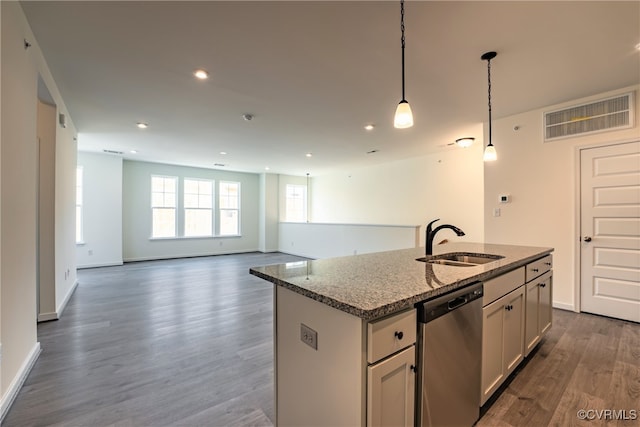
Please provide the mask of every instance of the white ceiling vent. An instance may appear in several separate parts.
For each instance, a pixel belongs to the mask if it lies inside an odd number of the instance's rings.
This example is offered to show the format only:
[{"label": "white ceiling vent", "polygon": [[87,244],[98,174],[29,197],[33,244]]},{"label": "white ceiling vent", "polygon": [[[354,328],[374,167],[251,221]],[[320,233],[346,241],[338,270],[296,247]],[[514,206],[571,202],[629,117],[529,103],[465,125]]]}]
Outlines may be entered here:
[{"label": "white ceiling vent", "polygon": [[108,154],[123,155],[123,152],[121,151],[111,150],[107,149],[103,149],[103,152]]},{"label": "white ceiling vent", "polygon": [[545,141],[553,141],[553,140],[609,130],[628,128],[634,126],[634,108],[633,91],[622,95],[564,109],[544,113]]}]

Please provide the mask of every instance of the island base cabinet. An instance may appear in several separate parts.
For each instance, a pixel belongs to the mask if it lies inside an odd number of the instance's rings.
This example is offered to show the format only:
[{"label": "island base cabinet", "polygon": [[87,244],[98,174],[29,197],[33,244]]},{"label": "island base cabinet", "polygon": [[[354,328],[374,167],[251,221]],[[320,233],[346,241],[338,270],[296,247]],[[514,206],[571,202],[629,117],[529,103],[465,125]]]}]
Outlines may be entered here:
[{"label": "island base cabinet", "polygon": [[[363,357],[366,348],[362,339],[366,334],[361,319],[276,285],[275,290],[274,326],[275,330],[275,383],[276,425],[280,427],[287,426],[365,426],[366,368]],[[310,330],[315,332],[315,348],[304,341],[304,332]]]},{"label": "island base cabinet", "polygon": [[388,358],[368,367],[367,397],[367,427],[392,426],[405,426],[410,427],[414,426],[415,376],[415,345],[412,346]]},{"label": "island base cabinet", "polygon": [[483,330],[481,388],[481,404],[482,406],[524,358],[525,292],[525,286],[523,285],[483,308]]}]

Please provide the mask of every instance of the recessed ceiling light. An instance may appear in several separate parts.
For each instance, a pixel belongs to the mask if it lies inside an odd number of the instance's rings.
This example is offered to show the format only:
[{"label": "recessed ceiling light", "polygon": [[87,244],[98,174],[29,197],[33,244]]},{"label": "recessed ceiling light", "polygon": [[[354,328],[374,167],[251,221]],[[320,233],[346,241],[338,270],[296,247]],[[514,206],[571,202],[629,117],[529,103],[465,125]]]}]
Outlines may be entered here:
[{"label": "recessed ceiling light", "polygon": [[222,155],[226,155],[228,153],[224,151],[222,151],[218,154]]},{"label": "recessed ceiling light", "polygon": [[148,128],[148,124],[143,122],[139,122],[136,124],[138,128],[142,129],[146,129]]},{"label": "recessed ceiling light", "polygon": [[193,73],[195,77],[201,80],[205,80],[208,79],[209,75],[209,74],[206,70],[202,69],[198,69]]},{"label": "recessed ceiling light", "polygon": [[306,157],[308,157],[308,158],[313,156],[313,154],[312,153],[308,153],[307,152]]},{"label": "recessed ceiling light", "polygon": [[266,166],[265,169],[266,170],[270,170],[270,167]]},{"label": "recessed ceiling light", "polygon": [[132,154],[136,154],[139,152],[136,150],[130,150],[130,153]]},{"label": "recessed ceiling light", "polygon": [[375,125],[373,124],[368,124],[364,126],[364,129],[368,131],[370,131],[374,129],[375,127]]},{"label": "recessed ceiling light", "polygon": [[640,50],[640,43],[636,44],[635,48],[638,50]]}]

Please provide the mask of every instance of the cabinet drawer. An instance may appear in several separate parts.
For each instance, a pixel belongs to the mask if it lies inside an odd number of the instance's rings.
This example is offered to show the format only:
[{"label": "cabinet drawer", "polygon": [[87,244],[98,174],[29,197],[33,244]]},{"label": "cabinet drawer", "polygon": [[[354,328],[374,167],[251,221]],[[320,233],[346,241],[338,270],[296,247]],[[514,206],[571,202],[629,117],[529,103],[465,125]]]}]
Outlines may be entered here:
[{"label": "cabinet drawer", "polygon": [[367,337],[367,359],[368,363],[373,363],[416,342],[417,318],[416,310],[412,309],[368,324]]},{"label": "cabinet drawer", "polygon": [[526,283],[552,269],[552,255],[548,255],[544,257],[537,260],[526,265]]},{"label": "cabinet drawer", "polygon": [[521,267],[491,279],[485,280],[484,284],[483,307],[498,299],[521,286],[525,283],[525,267]]}]

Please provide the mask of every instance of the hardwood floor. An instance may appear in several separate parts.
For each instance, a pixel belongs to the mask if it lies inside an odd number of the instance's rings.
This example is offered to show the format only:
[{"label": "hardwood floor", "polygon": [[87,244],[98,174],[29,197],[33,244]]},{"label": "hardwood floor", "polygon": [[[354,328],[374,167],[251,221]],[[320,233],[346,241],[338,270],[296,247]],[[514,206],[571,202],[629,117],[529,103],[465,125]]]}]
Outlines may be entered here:
[{"label": "hardwood floor", "polygon": [[[302,258],[281,254],[252,253],[176,260],[131,263],[120,267],[99,268],[79,271],[79,285],[60,320],[38,325],[38,332],[43,352],[2,424],[6,427],[49,426],[272,426],[273,411],[272,284],[248,274],[249,267],[298,260]],[[554,310],[554,326],[539,347],[502,389],[502,393],[485,407],[478,426],[530,426],[605,425],[604,420],[578,420],[578,409],[593,410],[636,410],[639,419],[606,423],[613,426],[640,426],[640,325],[597,316]]]},{"label": "hardwood floor", "polygon": [[43,351],[2,426],[153,426],[176,425],[188,426],[269,425],[273,417],[272,284],[249,274],[250,266],[296,261],[302,258],[281,254],[245,254],[162,261],[130,263],[120,267],[79,270],[79,284],[60,320],[39,324],[38,333]]}]

